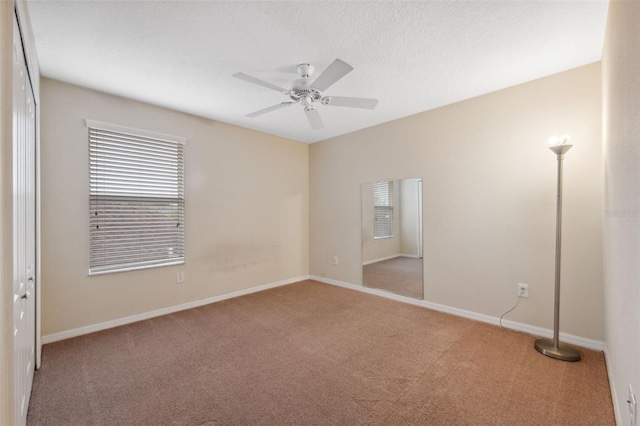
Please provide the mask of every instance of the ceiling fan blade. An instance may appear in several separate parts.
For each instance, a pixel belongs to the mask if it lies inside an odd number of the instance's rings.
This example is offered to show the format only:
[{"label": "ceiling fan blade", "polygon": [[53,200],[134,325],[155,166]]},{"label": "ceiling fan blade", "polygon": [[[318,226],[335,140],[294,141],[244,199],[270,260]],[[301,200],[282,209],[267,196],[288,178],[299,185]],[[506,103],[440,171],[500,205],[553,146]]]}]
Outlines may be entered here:
[{"label": "ceiling fan blade", "polygon": [[248,75],[241,73],[233,74],[233,77],[252,83],[258,85],[283,93],[287,93],[289,91],[281,87],[264,81]]},{"label": "ceiling fan blade", "polygon": [[267,113],[273,111],[292,105],[295,102],[284,102],[279,104],[278,104],[246,115],[246,117],[253,118]]},{"label": "ceiling fan blade", "polygon": [[324,105],[356,108],[369,109],[374,109],[378,103],[378,99],[361,98],[349,97],[331,96],[327,96],[329,97],[323,98],[322,102]]},{"label": "ceiling fan blade", "polygon": [[324,125],[318,112],[314,107],[314,109],[308,108],[309,109],[305,109],[305,113],[310,124],[313,130],[318,130],[324,128]]},{"label": "ceiling fan blade", "polygon": [[332,63],[322,73],[311,85],[312,87],[317,89],[322,92],[324,91],[351,71],[353,70],[353,67],[341,60],[337,59]]}]

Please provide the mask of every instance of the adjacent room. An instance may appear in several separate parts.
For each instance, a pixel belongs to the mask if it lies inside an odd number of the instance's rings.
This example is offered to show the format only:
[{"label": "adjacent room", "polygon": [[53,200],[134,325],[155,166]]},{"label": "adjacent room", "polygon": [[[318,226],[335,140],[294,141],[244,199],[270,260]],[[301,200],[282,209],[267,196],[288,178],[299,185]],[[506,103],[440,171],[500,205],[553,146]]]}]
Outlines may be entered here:
[{"label": "adjacent room", "polygon": [[498,1],[109,1],[15,0],[0,4],[2,223],[2,248],[0,425],[327,425],[578,424],[638,426],[636,395],[640,388],[640,23],[640,0]]}]

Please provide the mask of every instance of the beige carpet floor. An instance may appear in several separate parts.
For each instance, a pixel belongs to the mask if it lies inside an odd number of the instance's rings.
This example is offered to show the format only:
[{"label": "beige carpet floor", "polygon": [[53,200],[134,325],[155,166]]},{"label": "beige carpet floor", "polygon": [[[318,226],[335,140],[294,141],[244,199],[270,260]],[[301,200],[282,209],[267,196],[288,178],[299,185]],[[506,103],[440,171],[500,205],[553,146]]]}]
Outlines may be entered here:
[{"label": "beige carpet floor", "polygon": [[423,260],[418,258],[400,257],[395,258],[363,266],[363,284],[367,287],[385,290],[397,294],[417,299],[423,299],[423,272],[422,270]]},{"label": "beige carpet floor", "polygon": [[36,373],[28,416],[28,425],[453,425],[614,425],[614,421],[603,353],[585,350],[582,361],[570,364],[545,357],[534,351],[532,336],[359,292],[310,281],[306,281],[43,346],[43,366]]}]

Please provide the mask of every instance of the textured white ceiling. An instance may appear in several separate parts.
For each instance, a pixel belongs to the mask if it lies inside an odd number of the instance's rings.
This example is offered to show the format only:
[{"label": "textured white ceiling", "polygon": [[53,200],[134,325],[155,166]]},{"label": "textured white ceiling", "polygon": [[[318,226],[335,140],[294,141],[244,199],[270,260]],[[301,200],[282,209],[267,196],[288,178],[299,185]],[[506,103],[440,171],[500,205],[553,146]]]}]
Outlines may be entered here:
[{"label": "textured white ceiling", "polygon": [[[532,1],[524,0],[454,1],[33,1],[29,4],[41,69],[45,76],[303,142],[311,143],[598,61],[601,57],[608,3],[604,1]],[[238,71],[287,88],[297,77],[295,66],[306,61],[317,67],[316,76],[337,57],[353,66],[354,70],[326,91],[326,95],[377,98],[380,102],[374,111],[325,106],[318,107],[326,128],[312,131],[299,104],[255,118],[243,117],[249,113],[288,100],[283,94],[230,77]]]}]

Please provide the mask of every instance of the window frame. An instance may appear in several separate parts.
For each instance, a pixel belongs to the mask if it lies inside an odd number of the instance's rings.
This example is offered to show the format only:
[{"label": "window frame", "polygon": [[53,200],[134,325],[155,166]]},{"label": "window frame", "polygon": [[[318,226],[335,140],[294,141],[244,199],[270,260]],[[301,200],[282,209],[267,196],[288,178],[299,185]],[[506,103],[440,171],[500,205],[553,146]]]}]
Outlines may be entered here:
[{"label": "window frame", "polygon": [[[395,236],[394,229],[394,209],[393,202],[394,190],[393,186],[394,182],[393,180],[377,180],[373,182],[373,191],[374,225],[373,234],[374,240],[392,238]],[[378,210],[380,210],[388,212],[388,234],[380,235],[376,235],[380,228],[375,224],[378,220]],[[387,189],[386,200],[387,204],[379,204],[376,195],[378,191],[377,186],[382,183],[386,183]]]},{"label": "window frame", "polygon": [[[89,177],[88,210],[89,218],[89,276],[184,264],[186,256],[185,251],[185,232],[184,221],[185,209],[184,148],[188,138],[112,124],[94,120],[86,119],[85,123],[87,130]],[[130,257],[126,262],[101,265],[93,264],[92,252],[96,247],[100,248],[101,244],[95,242],[91,227],[92,217],[96,212],[92,205],[98,204],[99,200],[107,200],[111,202],[132,204],[126,208],[135,210],[148,203],[153,205],[156,210],[163,208],[157,205],[176,205],[180,221],[181,232],[176,233],[179,237],[182,256],[174,258],[170,258],[132,261]],[[157,141],[157,147],[168,143],[180,145],[176,150],[176,163],[178,167],[175,180],[175,186],[171,186],[167,193],[156,196],[146,194],[142,191],[136,195],[110,194],[108,190],[101,193],[95,189],[99,186],[94,184],[97,177],[92,174],[91,167],[95,163],[91,156],[91,152],[94,142],[92,138],[92,131],[118,133],[125,139],[134,139],[136,143],[147,142],[152,143]],[[130,255],[140,251],[140,246],[136,249],[123,251]],[[172,197],[167,194],[174,191],[176,196]],[[135,212],[134,217],[141,213]],[[135,148],[130,151],[136,153]]]}]

